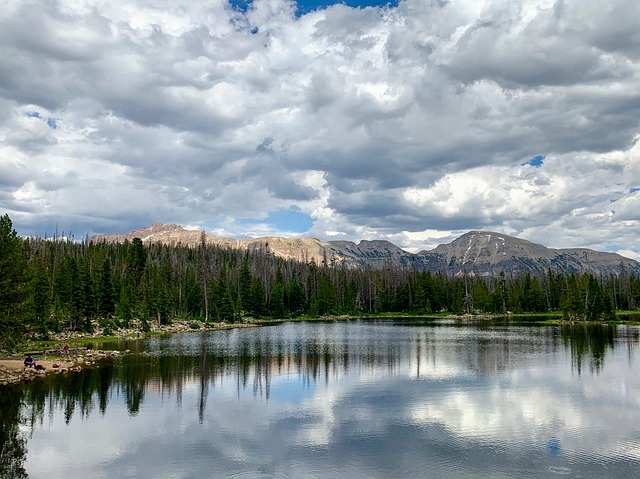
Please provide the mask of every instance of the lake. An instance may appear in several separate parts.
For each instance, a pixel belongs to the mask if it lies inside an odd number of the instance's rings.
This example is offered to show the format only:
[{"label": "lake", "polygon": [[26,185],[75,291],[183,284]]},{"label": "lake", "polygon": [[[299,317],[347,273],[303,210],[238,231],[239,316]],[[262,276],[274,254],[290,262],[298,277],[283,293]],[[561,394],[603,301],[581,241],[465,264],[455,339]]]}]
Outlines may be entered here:
[{"label": "lake", "polygon": [[96,369],[43,379],[26,386],[0,387],[2,453],[0,463],[5,477],[56,478],[316,478],[579,477],[637,477],[640,470],[640,328],[621,325],[542,325],[501,322],[466,322],[459,320],[352,320],[329,322],[293,322],[265,327],[179,334],[119,344],[134,351]]}]

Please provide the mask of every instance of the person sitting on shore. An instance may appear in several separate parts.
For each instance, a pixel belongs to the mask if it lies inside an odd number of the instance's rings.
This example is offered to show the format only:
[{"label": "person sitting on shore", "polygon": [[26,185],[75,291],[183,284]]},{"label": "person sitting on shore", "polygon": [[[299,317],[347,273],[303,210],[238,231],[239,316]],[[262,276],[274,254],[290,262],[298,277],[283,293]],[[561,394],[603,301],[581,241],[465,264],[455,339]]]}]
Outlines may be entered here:
[{"label": "person sitting on shore", "polygon": [[29,355],[25,358],[24,362],[24,366],[26,367],[30,367],[34,368],[36,366],[36,362],[34,358],[30,355]]}]

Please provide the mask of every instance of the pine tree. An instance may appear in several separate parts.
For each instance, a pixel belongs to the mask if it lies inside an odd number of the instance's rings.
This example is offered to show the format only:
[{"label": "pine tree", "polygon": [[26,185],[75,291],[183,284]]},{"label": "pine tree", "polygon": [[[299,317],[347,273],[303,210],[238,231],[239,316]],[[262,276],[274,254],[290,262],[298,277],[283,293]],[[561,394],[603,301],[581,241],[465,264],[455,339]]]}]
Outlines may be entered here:
[{"label": "pine tree", "polygon": [[79,318],[82,322],[81,326],[84,331],[91,332],[93,329],[91,321],[95,316],[95,304],[93,288],[88,264],[86,259],[82,258],[78,265],[78,279],[74,293],[74,309],[77,313]]},{"label": "pine tree", "polygon": [[12,221],[6,213],[0,219],[0,348],[7,349],[14,349],[20,341],[26,329],[27,311],[27,251],[25,242],[18,237],[16,232],[13,228]]},{"label": "pine tree", "polygon": [[543,312],[547,311],[547,304],[543,290],[538,277],[533,277],[531,282],[528,299],[528,311],[533,312]]},{"label": "pine tree", "polygon": [[233,322],[235,319],[235,307],[229,286],[227,280],[227,272],[226,268],[222,268],[217,283],[215,294],[216,310],[219,321]]},{"label": "pine tree", "polygon": [[319,316],[331,314],[335,312],[336,298],[336,292],[332,281],[329,275],[325,273],[323,273],[320,278],[318,284],[318,291],[315,303],[315,311]]},{"label": "pine tree", "polygon": [[305,306],[305,302],[304,293],[298,281],[294,277],[289,284],[287,297],[288,301],[287,307],[290,312],[295,315],[298,315],[304,312]]},{"label": "pine tree", "polygon": [[252,277],[250,268],[249,257],[247,253],[243,258],[242,265],[240,270],[239,279],[239,300],[238,302],[243,308],[247,309],[247,305],[249,301]]},{"label": "pine tree", "polygon": [[284,301],[285,295],[285,289],[281,279],[279,280],[277,279],[274,283],[271,290],[269,298],[269,306],[270,316],[277,318],[283,318],[285,311],[285,305]]},{"label": "pine tree", "polygon": [[349,314],[355,314],[360,307],[360,296],[355,282],[353,279],[348,283],[345,298],[345,312]]},{"label": "pine tree", "polygon": [[48,323],[49,303],[49,292],[50,288],[49,279],[47,275],[46,268],[42,255],[39,251],[31,262],[30,273],[31,278],[29,292],[31,300],[31,316],[33,319],[33,325],[36,332],[46,338],[48,334],[50,327]]},{"label": "pine tree", "polygon": [[265,314],[265,292],[261,281],[259,277],[252,278],[248,301],[246,307],[250,314],[255,317],[258,318]]},{"label": "pine tree", "polygon": [[111,268],[109,258],[104,258],[100,269],[95,291],[97,310],[97,315],[101,318],[107,318],[115,312],[115,296],[111,274]]}]

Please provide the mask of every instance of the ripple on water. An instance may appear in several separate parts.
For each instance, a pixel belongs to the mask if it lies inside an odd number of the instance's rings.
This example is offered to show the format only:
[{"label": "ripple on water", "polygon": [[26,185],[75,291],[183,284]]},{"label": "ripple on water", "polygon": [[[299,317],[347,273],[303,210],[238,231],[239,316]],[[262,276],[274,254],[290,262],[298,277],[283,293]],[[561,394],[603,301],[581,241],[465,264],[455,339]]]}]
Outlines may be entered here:
[{"label": "ripple on water", "polygon": [[226,477],[233,479],[254,479],[258,478],[271,479],[286,479],[290,476],[282,472],[273,470],[272,466],[266,465],[268,466],[260,467],[256,470],[249,469],[240,471],[230,472]]},{"label": "ripple on water", "polygon": [[572,472],[571,468],[559,466],[549,466],[549,471],[554,474],[559,475],[568,475]]}]

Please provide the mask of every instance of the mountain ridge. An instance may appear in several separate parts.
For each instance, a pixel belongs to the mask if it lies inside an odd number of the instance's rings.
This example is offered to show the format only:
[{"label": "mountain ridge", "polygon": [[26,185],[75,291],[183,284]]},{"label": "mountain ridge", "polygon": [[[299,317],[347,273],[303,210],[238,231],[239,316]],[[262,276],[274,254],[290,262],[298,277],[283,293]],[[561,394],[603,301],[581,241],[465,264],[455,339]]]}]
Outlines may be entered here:
[{"label": "mountain ridge", "polygon": [[188,230],[177,224],[154,223],[147,227],[122,234],[93,235],[89,241],[124,242],[139,238],[146,243],[193,246],[205,244],[257,251],[265,251],[286,259],[332,265],[383,267],[401,267],[445,273],[449,275],[471,274],[476,275],[491,275],[501,271],[514,274],[526,273],[543,274],[550,269],[566,273],[587,272],[597,274],[619,274],[624,271],[640,275],[640,263],[616,253],[602,252],[586,248],[552,248],[498,232],[479,230],[469,231],[447,244],[441,244],[433,249],[412,253],[406,251],[386,240],[362,240],[358,243],[342,240],[323,242],[315,238],[289,238],[270,236],[242,240],[208,235],[198,230]]}]

